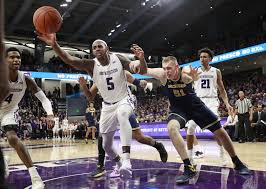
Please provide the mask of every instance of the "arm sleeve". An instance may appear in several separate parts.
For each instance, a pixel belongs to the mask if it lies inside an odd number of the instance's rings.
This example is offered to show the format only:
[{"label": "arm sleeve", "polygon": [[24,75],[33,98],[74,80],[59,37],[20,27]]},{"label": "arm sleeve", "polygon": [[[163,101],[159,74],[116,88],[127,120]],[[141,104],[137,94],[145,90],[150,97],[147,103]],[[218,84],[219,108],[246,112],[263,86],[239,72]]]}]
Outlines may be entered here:
[{"label": "arm sleeve", "polygon": [[47,98],[42,90],[38,91],[40,92],[35,93],[35,95],[40,101],[41,102],[43,107],[47,114],[48,115],[53,115],[53,111],[51,103],[49,99]]}]

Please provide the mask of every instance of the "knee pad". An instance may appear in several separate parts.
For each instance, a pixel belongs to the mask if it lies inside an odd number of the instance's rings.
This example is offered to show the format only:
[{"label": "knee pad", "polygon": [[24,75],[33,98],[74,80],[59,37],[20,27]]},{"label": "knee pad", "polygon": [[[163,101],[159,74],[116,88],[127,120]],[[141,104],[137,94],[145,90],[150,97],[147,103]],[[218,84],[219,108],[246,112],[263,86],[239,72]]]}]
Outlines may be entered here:
[{"label": "knee pad", "polygon": [[186,124],[187,126],[187,135],[194,135],[195,134],[195,130],[197,126],[197,124],[192,120],[191,120]]}]

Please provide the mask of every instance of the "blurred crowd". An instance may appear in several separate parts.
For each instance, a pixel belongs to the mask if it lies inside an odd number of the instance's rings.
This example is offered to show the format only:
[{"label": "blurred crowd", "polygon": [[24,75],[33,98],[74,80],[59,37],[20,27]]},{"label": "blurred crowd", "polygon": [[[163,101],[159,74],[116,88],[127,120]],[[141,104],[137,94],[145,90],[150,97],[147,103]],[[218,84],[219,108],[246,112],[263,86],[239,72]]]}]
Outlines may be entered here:
[{"label": "blurred crowd", "polygon": [[[243,90],[247,98],[250,99],[254,107],[259,105],[266,106],[266,90],[265,92],[266,81],[265,76],[258,72],[250,71],[224,76],[224,81],[225,87],[227,91],[229,100],[231,105],[233,106],[238,98],[238,91]],[[137,105],[136,112],[138,121],[142,123],[159,122],[166,121],[167,117],[168,107],[168,102],[166,98],[162,96],[161,92],[161,88],[150,90],[145,91],[142,89],[134,90],[133,92],[137,97]],[[48,136],[48,129],[52,130],[53,124],[46,121],[45,116],[46,116],[41,104],[37,98],[29,92],[27,92],[19,105],[20,107],[18,119],[20,120],[20,125],[22,130],[27,130],[31,132],[39,131],[45,139]],[[53,91],[45,92],[47,96],[52,103],[53,108],[55,113],[58,115],[60,122],[65,118],[67,110],[62,111],[58,111],[58,101],[60,98],[60,89],[55,87]],[[97,94],[95,101],[95,107],[97,111],[97,120],[99,120],[100,115],[101,101],[102,103],[101,97]],[[221,105],[219,109],[220,113],[220,117],[227,117],[228,115],[224,104],[220,98]],[[86,129],[83,122],[76,122],[75,123],[80,130],[85,131]],[[75,90],[72,93],[79,92],[79,88]],[[47,130],[46,132],[43,132],[45,129]],[[44,133],[46,134],[44,137]]]}]

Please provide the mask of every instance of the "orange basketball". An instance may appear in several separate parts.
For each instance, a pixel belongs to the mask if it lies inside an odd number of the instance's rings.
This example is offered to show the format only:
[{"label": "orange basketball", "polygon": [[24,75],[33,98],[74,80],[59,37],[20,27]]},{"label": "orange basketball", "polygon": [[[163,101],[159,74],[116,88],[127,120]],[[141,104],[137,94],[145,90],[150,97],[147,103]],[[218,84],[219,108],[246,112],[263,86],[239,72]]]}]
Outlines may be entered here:
[{"label": "orange basketball", "polygon": [[37,31],[44,34],[56,33],[60,28],[62,24],[62,20],[63,20],[59,12],[54,8],[50,6],[42,6],[36,10],[33,16],[33,23]]}]

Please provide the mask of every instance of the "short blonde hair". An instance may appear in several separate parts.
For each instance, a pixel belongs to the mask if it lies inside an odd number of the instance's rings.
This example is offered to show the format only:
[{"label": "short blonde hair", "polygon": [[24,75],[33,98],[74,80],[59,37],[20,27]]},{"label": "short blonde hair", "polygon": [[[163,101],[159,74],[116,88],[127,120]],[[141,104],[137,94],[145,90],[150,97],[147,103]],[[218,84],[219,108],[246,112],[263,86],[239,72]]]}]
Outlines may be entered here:
[{"label": "short blonde hair", "polygon": [[167,63],[171,62],[175,64],[176,65],[178,65],[178,63],[177,59],[173,56],[166,56],[168,57],[164,57],[162,61],[162,63]]}]

